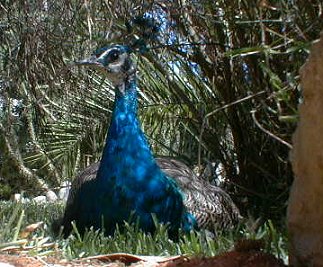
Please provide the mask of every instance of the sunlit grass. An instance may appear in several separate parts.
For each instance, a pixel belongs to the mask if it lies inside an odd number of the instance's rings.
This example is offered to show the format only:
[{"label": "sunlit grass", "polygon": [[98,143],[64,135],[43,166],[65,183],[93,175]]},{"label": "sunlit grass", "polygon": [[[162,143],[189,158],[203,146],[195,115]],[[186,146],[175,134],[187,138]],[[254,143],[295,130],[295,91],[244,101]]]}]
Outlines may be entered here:
[{"label": "sunlit grass", "polygon": [[[26,204],[7,202],[0,202],[0,223],[2,226],[0,234],[0,251],[9,250],[20,250],[31,255],[40,255],[60,254],[63,258],[72,259],[101,254],[114,253],[120,252],[144,255],[166,256],[173,255],[184,255],[214,256],[224,251],[232,249],[236,241],[243,239],[263,239],[265,246],[265,251],[269,252],[283,259],[287,259],[286,238],[285,234],[277,230],[270,221],[267,222],[256,230],[251,230],[246,224],[242,224],[230,231],[221,233],[217,233],[213,236],[204,232],[193,232],[188,235],[181,235],[179,241],[175,242],[169,239],[167,233],[166,225],[158,225],[156,233],[148,234],[141,231],[134,225],[125,224],[123,232],[118,228],[113,236],[105,236],[102,232],[98,231],[88,230],[82,238],[75,227],[71,235],[66,239],[54,237],[50,227],[52,220],[60,216],[63,210],[63,205],[59,204],[46,204],[26,203]],[[39,221],[43,221],[42,226],[28,235],[23,229],[28,225]]]}]

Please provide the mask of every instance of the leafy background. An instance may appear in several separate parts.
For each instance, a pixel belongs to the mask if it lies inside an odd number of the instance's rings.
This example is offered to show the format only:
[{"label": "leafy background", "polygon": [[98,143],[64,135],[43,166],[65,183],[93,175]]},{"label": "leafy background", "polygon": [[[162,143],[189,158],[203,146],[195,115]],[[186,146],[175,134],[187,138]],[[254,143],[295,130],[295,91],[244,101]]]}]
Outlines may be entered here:
[{"label": "leafy background", "polygon": [[292,174],[288,159],[292,142],[291,138],[297,121],[297,106],[301,99],[301,89],[299,85],[299,69],[307,58],[311,44],[318,38],[322,23],[322,3],[318,1],[243,1],[184,0],[178,1],[119,1],[99,0],[87,1],[39,0],[29,1],[3,0],[0,4],[0,142],[1,160],[0,197],[5,199],[15,192],[24,191],[26,195],[38,194],[46,188],[57,188],[64,180],[71,179],[80,170],[100,159],[111,112],[114,94],[111,84],[96,72],[77,68],[72,64],[74,60],[87,56],[99,46],[112,42],[129,42],[130,37],[138,36],[140,29],[129,32],[130,19],[138,16],[152,18],[161,29],[144,53],[133,55],[138,67],[140,95],[140,106],[139,115],[155,154],[173,156],[184,160],[206,179],[221,184],[233,197],[243,215],[266,220],[270,217],[276,224],[283,224]]}]

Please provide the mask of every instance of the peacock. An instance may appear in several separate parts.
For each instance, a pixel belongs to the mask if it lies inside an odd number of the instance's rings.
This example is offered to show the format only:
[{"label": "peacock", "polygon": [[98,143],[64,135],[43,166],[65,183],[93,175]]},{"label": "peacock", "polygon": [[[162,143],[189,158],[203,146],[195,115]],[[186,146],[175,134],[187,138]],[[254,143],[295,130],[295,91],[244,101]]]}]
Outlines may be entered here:
[{"label": "peacock", "polygon": [[202,228],[213,230],[214,224],[223,227],[234,224],[239,218],[239,211],[227,193],[197,177],[191,169],[183,163],[177,160],[168,158],[154,158],[152,151],[142,130],[137,115],[137,99],[136,68],[131,59],[131,48],[125,45],[113,44],[99,49],[89,58],[76,63],[80,65],[86,65],[102,70],[107,77],[115,87],[115,100],[111,120],[101,161],[93,164],[88,167],[73,180],[63,217],[55,227],[63,226],[63,233],[66,237],[72,229],[71,222],[75,221],[78,231],[82,234],[86,228],[92,227],[96,229],[103,228],[107,235],[113,234],[117,225],[121,225],[126,221],[135,221],[144,232],[154,232],[156,225],[155,218],[160,223],[167,224],[170,238],[176,237],[180,228],[186,232]]}]

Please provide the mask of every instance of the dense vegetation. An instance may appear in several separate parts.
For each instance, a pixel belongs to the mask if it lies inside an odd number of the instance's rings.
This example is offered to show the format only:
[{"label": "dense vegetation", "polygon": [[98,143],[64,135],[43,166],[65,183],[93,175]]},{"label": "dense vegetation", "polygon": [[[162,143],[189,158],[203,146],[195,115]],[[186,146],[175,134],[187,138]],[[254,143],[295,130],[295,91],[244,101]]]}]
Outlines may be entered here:
[{"label": "dense vegetation", "polygon": [[211,173],[204,172],[204,179],[216,180],[221,177],[222,184],[231,194],[245,216],[251,215],[255,218],[271,219],[280,224],[284,216],[292,174],[288,159],[292,135],[297,119],[297,104],[301,101],[298,71],[308,56],[310,44],[318,38],[322,23],[322,3],[318,1],[245,1],[196,1],[192,0],[182,1],[53,1],[47,0],[19,1],[3,0],[0,5],[0,148],[1,163],[0,197],[6,199],[14,192],[24,191],[27,196],[41,191],[46,187],[52,188],[60,185],[63,180],[71,179],[77,171],[98,160],[103,146],[113,99],[113,87],[95,71],[78,69],[70,63],[89,54],[98,46],[111,42],[127,42],[143,33],[138,29],[131,29],[131,19],[137,17],[151,17],[161,30],[140,54],[134,55],[138,65],[140,84],[140,114],[143,126],[156,154],[176,156],[184,160],[200,172],[211,166]]}]

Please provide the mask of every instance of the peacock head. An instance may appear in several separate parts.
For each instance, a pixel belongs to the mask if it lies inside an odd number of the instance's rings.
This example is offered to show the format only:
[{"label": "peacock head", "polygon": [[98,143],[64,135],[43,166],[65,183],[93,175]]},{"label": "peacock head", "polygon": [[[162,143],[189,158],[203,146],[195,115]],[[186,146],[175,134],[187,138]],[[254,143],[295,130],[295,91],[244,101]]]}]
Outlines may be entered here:
[{"label": "peacock head", "polygon": [[90,57],[76,62],[74,62],[78,65],[84,65],[88,66],[93,67],[102,71],[107,77],[115,86],[119,86],[123,84],[130,78],[135,74],[136,70],[135,66],[130,57],[130,53],[131,51],[129,47],[124,45],[109,45],[96,50]]}]

